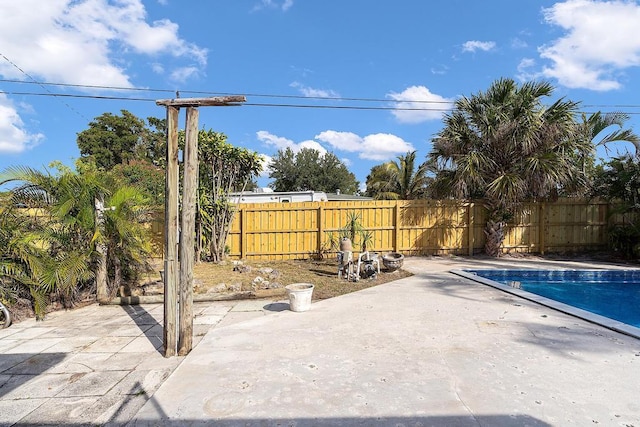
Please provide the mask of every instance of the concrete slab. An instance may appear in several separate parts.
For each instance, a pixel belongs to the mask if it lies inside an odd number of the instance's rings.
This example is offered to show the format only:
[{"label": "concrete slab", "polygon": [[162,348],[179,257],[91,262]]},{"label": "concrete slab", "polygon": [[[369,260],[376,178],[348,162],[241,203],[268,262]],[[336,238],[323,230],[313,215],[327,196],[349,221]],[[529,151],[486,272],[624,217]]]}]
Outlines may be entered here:
[{"label": "concrete slab", "polygon": [[31,426],[44,425],[90,425],[93,421],[90,417],[85,415],[87,409],[93,406],[101,397],[96,396],[82,397],[60,398],[49,399],[19,421],[19,425]]},{"label": "concrete slab", "polygon": [[116,352],[122,349],[128,344],[133,341],[134,337],[127,336],[125,337],[120,337],[106,336],[97,340],[83,350],[86,352],[94,352],[98,353],[111,352]]},{"label": "concrete slab", "polygon": [[92,372],[88,373],[74,374],[74,376],[68,385],[55,396],[57,397],[81,397],[100,396],[104,395],[126,376],[130,371],[123,370],[117,371],[110,371]]},{"label": "concrete slab", "polygon": [[[640,425],[640,368],[640,341],[447,273],[454,268],[506,267],[582,268],[595,265],[566,260],[551,263],[538,259],[440,258],[406,258],[405,264],[416,276],[330,300],[314,303],[307,313],[294,313],[288,310],[288,301],[229,301],[194,304],[194,350],[186,357],[164,358],[155,345],[162,336],[162,304],[126,307],[94,305],[75,310],[52,313],[45,322],[23,321],[0,333],[0,425],[144,425],[337,425],[434,425],[459,426]],[[21,345],[23,353],[6,353]]]},{"label": "concrete slab", "polygon": [[4,383],[0,389],[0,394],[3,400],[14,400],[18,401],[27,399],[42,398],[49,398],[54,397],[68,385],[74,379],[73,374],[64,373],[62,374],[36,375],[37,374],[21,375],[13,375]]},{"label": "concrete slab", "polygon": [[258,318],[262,318],[266,314],[262,311],[241,311],[239,312],[229,312],[217,325],[218,328],[220,328]]},{"label": "concrete slab", "polygon": [[48,402],[50,399],[42,398],[39,399],[35,398],[34,399],[22,400],[19,405],[13,400],[0,400],[0,425],[5,426],[13,426],[22,420],[32,412],[42,405]]},{"label": "concrete slab", "polygon": [[269,300],[263,300],[259,299],[257,300],[249,300],[239,301],[232,307],[231,312],[241,312],[260,311],[264,310],[264,307],[273,302]]},{"label": "concrete slab", "polygon": [[141,336],[135,338],[121,349],[120,352],[125,353],[148,353],[163,348],[163,340],[162,336]]},{"label": "concrete slab", "polygon": [[212,329],[138,413],[131,425],[179,425],[183,423],[229,425],[388,425],[392,423],[419,425],[640,425],[640,356],[640,341],[463,279],[454,279],[447,271],[424,268],[413,277],[314,304],[306,313],[282,312]]},{"label": "concrete slab", "polygon": [[38,353],[46,350],[55,345],[59,343],[63,338],[57,337],[59,338],[35,338],[23,339],[22,342],[8,349],[4,352],[5,354],[28,353]]}]

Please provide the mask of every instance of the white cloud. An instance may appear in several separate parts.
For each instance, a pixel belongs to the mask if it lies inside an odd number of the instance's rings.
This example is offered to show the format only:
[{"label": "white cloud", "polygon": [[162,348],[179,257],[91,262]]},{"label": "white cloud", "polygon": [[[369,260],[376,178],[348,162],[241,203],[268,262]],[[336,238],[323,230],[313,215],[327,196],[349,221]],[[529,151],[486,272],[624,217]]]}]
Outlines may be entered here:
[{"label": "white cloud", "polygon": [[431,71],[432,74],[437,75],[444,75],[448,73],[449,67],[441,64],[436,67],[432,67],[430,71]]},{"label": "white cloud", "polygon": [[363,140],[363,150],[360,154],[360,157],[364,159],[375,160],[388,160],[400,154],[404,154],[409,151],[413,151],[414,147],[409,143],[396,135],[381,133],[366,136]]},{"label": "white cloud", "polygon": [[[146,11],[141,0],[121,0],[114,2],[95,0],[22,0],[18,2],[1,2],[0,15],[12,17],[0,26],[0,39],[5,41],[2,53],[28,74],[44,80],[64,83],[131,87],[132,83],[124,65],[123,55],[129,53],[152,55],[164,54],[188,60],[203,68],[207,60],[207,51],[178,37],[178,25],[166,19],[148,23],[146,19]],[[25,74],[5,61],[0,63],[0,75],[6,78],[25,79]]]},{"label": "white cloud", "polygon": [[535,59],[529,58],[523,58],[517,66],[518,76],[517,76],[519,80],[524,82],[526,81],[535,80],[538,76],[534,70],[536,63]]},{"label": "white cloud", "polygon": [[359,158],[370,160],[388,160],[398,155],[414,150],[412,145],[396,135],[379,133],[361,137],[356,134],[349,132],[340,132],[332,130],[328,130],[317,135],[314,139],[327,143],[337,150],[351,152],[358,152]]},{"label": "white cloud", "polygon": [[264,9],[281,9],[282,11],[286,11],[292,7],[294,3],[294,0],[286,0],[282,1],[272,0],[261,0],[252,8],[252,12],[257,11]]},{"label": "white cloud", "polygon": [[45,137],[41,134],[31,134],[25,129],[24,124],[12,102],[3,94],[0,94],[0,153],[19,153],[31,148],[40,142]]},{"label": "white cloud", "polygon": [[582,0],[569,0],[555,4],[551,7],[543,10],[545,22],[562,28],[567,34],[551,43],[539,48],[540,57],[549,61],[549,65],[544,67],[541,72],[542,77],[557,79],[561,85],[571,88],[584,88],[602,91],[613,90],[621,87],[620,76],[624,69],[640,65],[640,38],[634,36],[640,22],[640,6],[637,2],[616,0],[608,1]]},{"label": "white cloud", "polygon": [[335,91],[331,90],[317,89],[306,86],[298,82],[294,82],[290,84],[290,87],[296,88],[302,94],[307,97],[337,98],[341,96]]},{"label": "white cloud", "polygon": [[272,171],[271,170],[270,165],[273,159],[271,156],[264,154],[260,154],[263,160],[262,163],[262,170],[259,175],[259,178],[268,178]]},{"label": "white cloud", "polygon": [[289,139],[272,134],[270,132],[261,130],[256,133],[258,140],[266,144],[274,147],[278,150],[282,150],[289,148],[295,153],[299,152],[303,148],[310,148],[318,151],[323,154],[327,152],[326,148],[314,140],[307,140],[300,143],[296,143]]},{"label": "white cloud", "polygon": [[282,5],[282,10],[285,11],[292,7],[294,2],[294,0],[285,0]]},{"label": "white cloud", "polygon": [[333,148],[343,151],[352,152],[357,152],[362,150],[362,138],[357,134],[349,132],[340,132],[332,130],[321,132],[321,133],[315,136],[315,139],[329,144]]},{"label": "white cloud", "polygon": [[165,69],[163,65],[159,63],[152,63],[151,66],[152,71],[157,74],[161,74],[165,73]]},{"label": "white cloud", "polygon": [[[154,57],[153,72],[165,72],[165,66],[159,62],[164,54],[188,62],[188,67],[178,63],[176,71],[166,71],[176,79],[183,80],[197,74],[207,64],[207,50],[187,42],[179,37],[177,24],[165,19],[148,23],[143,0],[119,0],[115,1],[93,0],[23,0],[0,2],[0,16],[12,17],[4,20],[0,28],[3,58],[0,62],[0,76],[4,78],[25,80],[29,76],[38,80],[81,85],[132,87],[131,78],[126,67],[132,55],[149,55]],[[6,152],[19,152],[29,148],[42,139],[42,135],[28,133],[16,109],[7,104],[7,100],[3,97],[0,150]]]},{"label": "white cloud", "polygon": [[392,112],[398,121],[404,123],[420,123],[431,120],[440,120],[445,112],[449,110],[453,104],[453,100],[431,93],[429,89],[423,86],[412,86],[399,93],[392,92],[386,95],[397,102],[393,104],[397,109]]},{"label": "white cloud", "polygon": [[279,150],[289,148],[295,153],[299,152],[303,148],[311,148],[319,151],[323,154],[328,152],[324,145],[330,146],[332,152],[339,151],[357,153],[359,158],[369,160],[388,160],[406,152],[415,150],[412,145],[396,135],[379,133],[380,134],[373,134],[363,137],[351,132],[343,132],[332,130],[328,130],[322,132],[315,136],[313,140],[308,140],[298,143],[286,138],[275,135],[267,131],[261,131],[257,132],[257,138],[264,143],[273,147]]},{"label": "white cloud", "polygon": [[514,49],[523,49],[527,47],[528,47],[528,43],[520,38],[515,38],[511,40],[511,47]]},{"label": "white cloud", "polygon": [[462,52],[469,52],[473,53],[479,50],[485,51],[489,51],[495,48],[496,43],[492,41],[483,41],[471,40],[473,41],[468,41],[463,44]]},{"label": "white cloud", "polygon": [[183,67],[174,70],[170,75],[171,80],[179,82],[184,82],[193,77],[201,73],[199,67]]}]

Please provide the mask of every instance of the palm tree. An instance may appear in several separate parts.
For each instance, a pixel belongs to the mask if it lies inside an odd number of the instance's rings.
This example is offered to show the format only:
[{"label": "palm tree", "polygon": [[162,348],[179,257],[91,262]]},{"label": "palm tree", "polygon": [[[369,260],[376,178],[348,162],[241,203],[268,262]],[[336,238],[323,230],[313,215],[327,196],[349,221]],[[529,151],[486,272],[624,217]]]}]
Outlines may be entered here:
[{"label": "palm tree", "polygon": [[426,164],[422,164],[416,168],[416,150],[397,157],[397,161],[392,161],[379,165],[373,167],[370,174],[367,178],[367,194],[377,199],[402,200],[410,200],[422,198],[425,194],[428,181]]},{"label": "palm tree", "polygon": [[39,270],[42,249],[33,243],[34,231],[39,225],[30,218],[20,214],[9,201],[4,203],[0,212],[0,301],[13,303],[25,296],[31,296],[37,313],[43,315],[46,302],[46,289],[34,277],[33,272]]},{"label": "palm tree", "polygon": [[34,297],[34,306],[37,318],[43,318],[45,305],[44,295],[56,293],[67,307],[72,304],[79,286],[93,278],[94,255],[91,243],[95,229],[94,225],[93,198],[96,193],[103,190],[95,177],[81,176],[72,172],[68,168],[58,165],[61,173],[55,174],[24,167],[11,167],[0,175],[0,184],[10,183],[19,183],[11,191],[13,200],[36,210],[32,219],[34,226],[27,234],[34,258],[29,262],[30,279],[38,284],[37,293]]},{"label": "palm tree", "polygon": [[[137,189],[123,186],[116,190],[121,185],[108,174],[99,171],[92,165],[79,165],[80,172],[74,172],[65,166],[57,165],[58,173],[42,172],[31,168],[19,167],[9,168],[0,175],[0,185],[7,183],[17,183],[16,187],[11,190],[12,200],[33,209],[21,215],[30,217],[31,228],[23,231],[25,241],[19,246],[28,257],[17,258],[25,266],[23,277],[28,277],[26,285],[37,284],[31,287],[37,317],[42,319],[46,302],[45,295],[56,293],[66,306],[73,304],[79,287],[91,284],[99,265],[100,254],[97,250],[98,244],[105,244],[107,252],[107,267],[110,271],[112,294],[121,281],[123,269],[132,277],[145,265],[148,243],[139,220],[145,218],[140,207],[146,203]],[[109,208],[104,214],[104,220],[101,224],[97,220],[95,199],[104,200]]]},{"label": "palm tree", "polygon": [[[608,149],[607,145],[616,142],[629,142],[634,146],[635,156],[640,155],[640,137],[634,133],[631,129],[623,129],[625,123],[630,117],[626,114],[618,112],[607,113],[603,115],[600,111],[587,116],[584,112],[581,116],[581,123],[578,124],[580,135],[592,143],[594,149],[598,146],[603,146]],[[619,128],[611,131],[611,127]]]},{"label": "palm tree", "polygon": [[[640,137],[634,133],[631,129],[624,129],[625,123],[629,120],[629,116],[623,113],[616,112],[603,114],[599,111],[588,116],[584,112],[581,116],[581,120],[577,125],[578,137],[582,138],[585,142],[591,142],[589,151],[584,153],[580,153],[580,158],[584,172],[591,180],[591,187],[595,178],[595,160],[596,150],[598,146],[603,146],[608,154],[611,150],[610,145],[614,143],[625,142],[631,143],[634,147],[634,157],[640,157]],[[587,193],[589,189],[585,188],[583,193]]]},{"label": "palm tree", "polygon": [[489,215],[485,230],[486,237],[485,250],[487,254],[498,257],[503,242],[506,223],[526,200],[538,200],[556,196],[562,187],[575,186],[584,181],[584,173],[577,159],[580,153],[588,152],[591,143],[576,137],[576,128],[574,118],[578,104],[560,99],[546,108],[542,103],[544,98],[551,96],[554,88],[547,82],[529,82],[518,86],[512,79],[500,79],[492,84],[487,91],[457,100],[452,111],[444,116],[444,127],[433,140],[433,147],[428,157],[430,165],[436,172],[436,180],[432,188],[441,196],[464,198],[484,198]]}]

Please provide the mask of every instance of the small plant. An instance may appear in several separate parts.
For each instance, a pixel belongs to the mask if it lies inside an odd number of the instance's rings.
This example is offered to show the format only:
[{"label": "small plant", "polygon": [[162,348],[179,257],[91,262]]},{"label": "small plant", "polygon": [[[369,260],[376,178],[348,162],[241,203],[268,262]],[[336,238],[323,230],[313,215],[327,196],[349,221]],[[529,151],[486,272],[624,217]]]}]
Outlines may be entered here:
[{"label": "small plant", "polygon": [[[335,245],[337,247],[341,238],[345,237],[350,239],[354,247],[360,246],[362,252],[367,251],[367,247],[373,242],[373,233],[365,229],[361,222],[361,214],[352,211],[347,213],[347,223],[338,231],[339,235]],[[334,238],[333,233],[329,237]],[[332,245],[335,243],[332,239]]]},{"label": "small plant", "polygon": [[616,225],[609,229],[609,242],[610,246],[613,251],[622,255],[623,257],[631,259],[640,257],[640,221],[636,221],[630,224]]}]

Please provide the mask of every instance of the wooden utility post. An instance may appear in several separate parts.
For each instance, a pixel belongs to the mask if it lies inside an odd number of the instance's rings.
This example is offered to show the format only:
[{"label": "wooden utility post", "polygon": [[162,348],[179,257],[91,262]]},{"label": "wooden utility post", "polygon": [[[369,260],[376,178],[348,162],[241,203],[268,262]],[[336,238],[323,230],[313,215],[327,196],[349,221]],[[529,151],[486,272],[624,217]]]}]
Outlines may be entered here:
[{"label": "wooden utility post", "polygon": [[185,149],[183,155],[183,186],[182,209],[182,232],[179,246],[180,260],[180,293],[179,324],[178,355],[182,356],[188,354],[192,348],[193,322],[193,272],[195,245],[195,224],[198,175],[198,109],[193,107],[187,107],[186,122]]},{"label": "wooden utility post", "polygon": [[178,252],[178,232],[179,228],[178,217],[179,190],[178,185],[179,172],[178,157],[178,128],[179,108],[167,106],[167,141],[165,187],[165,251],[164,274],[164,329],[163,338],[165,350],[165,357],[171,357],[176,355],[177,341],[177,330],[178,278],[177,274]]},{"label": "wooden utility post", "polygon": [[[165,180],[165,224],[164,301],[164,343],[165,357],[188,354],[192,350],[193,334],[193,272],[195,248],[195,222],[198,172],[198,106],[237,106],[246,101],[244,95],[207,98],[180,98],[156,101],[157,105],[167,107],[167,160]],[[182,107],[187,108],[185,149],[183,157],[184,163],[183,173],[182,220],[179,220],[179,200],[178,123],[179,111]]]}]

